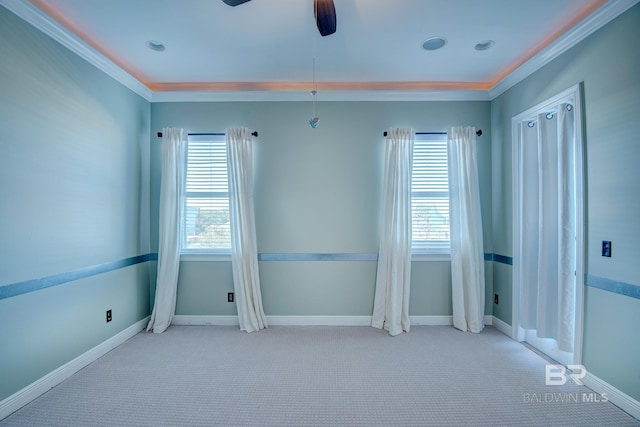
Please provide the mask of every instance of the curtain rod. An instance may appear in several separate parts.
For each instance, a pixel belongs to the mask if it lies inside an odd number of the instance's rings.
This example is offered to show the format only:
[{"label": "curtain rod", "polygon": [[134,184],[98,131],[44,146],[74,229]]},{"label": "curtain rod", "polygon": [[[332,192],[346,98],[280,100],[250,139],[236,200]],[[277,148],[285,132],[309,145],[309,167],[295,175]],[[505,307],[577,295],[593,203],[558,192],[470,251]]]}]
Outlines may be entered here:
[{"label": "curtain rod", "polygon": [[[189,136],[223,136],[226,134],[224,133],[188,133]],[[253,136],[258,137],[258,131],[254,131],[250,134]],[[157,132],[157,137],[160,138],[163,136],[163,132]]]},{"label": "curtain rod", "polygon": [[[446,132],[417,132],[414,134],[419,135],[445,135],[448,133]],[[482,131],[483,130],[479,129],[476,132],[477,137],[482,135]],[[388,133],[386,130],[383,134],[383,136],[387,137]]]}]

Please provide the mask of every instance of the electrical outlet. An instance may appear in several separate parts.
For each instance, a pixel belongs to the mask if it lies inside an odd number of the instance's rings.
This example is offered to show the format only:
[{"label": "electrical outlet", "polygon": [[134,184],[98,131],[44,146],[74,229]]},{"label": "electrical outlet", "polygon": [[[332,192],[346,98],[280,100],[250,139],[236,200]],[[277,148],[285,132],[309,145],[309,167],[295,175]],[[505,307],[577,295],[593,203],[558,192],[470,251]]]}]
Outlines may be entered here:
[{"label": "electrical outlet", "polygon": [[498,305],[499,303],[499,296],[496,292],[496,294],[494,294],[494,304]]},{"label": "electrical outlet", "polygon": [[612,246],[611,241],[602,241],[602,256],[605,257],[611,257]]},{"label": "electrical outlet", "polygon": [[233,292],[229,292],[228,295],[228,302],[234,302],[234,294]]},{"label": "electrical outlet", "polygon": [[106,311],[106,321],[107,323],[112,321],[112,310],[110,309]]}]

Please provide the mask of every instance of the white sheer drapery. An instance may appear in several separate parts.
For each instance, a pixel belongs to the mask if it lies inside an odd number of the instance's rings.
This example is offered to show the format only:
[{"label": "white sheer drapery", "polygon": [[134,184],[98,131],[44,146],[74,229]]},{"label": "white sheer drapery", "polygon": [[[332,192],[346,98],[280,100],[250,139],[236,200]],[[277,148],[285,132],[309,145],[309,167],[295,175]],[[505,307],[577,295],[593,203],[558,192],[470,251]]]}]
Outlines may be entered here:
[{"label": "white sheer drapery", "polygon": [[380,329],[385,328],[392,337],[410,329],[409,306],[411,263],[411,188],[414,130],[407,128],[397,128],[388,130],[386,142],[381,221],[381,238],[378,258],[376,284],[372,322],[372,326]]},{"label": "white sheer drapery", "polygon": [[169,327],[175,313],[177,286],[180,257],[180,238],[181,202],[184,189],[186,151],[188,140],[187,130],[175,128],[163,128],[162,163],[159,220],[159,239],[157,273],[155,300],[151,317],[146,330],[161,333]]},{"label": "white sheer drapery", "polygon": [[232,264],[233,278],[240,329],[249,332],[257,331],[268,326],[263,309],[259,276],[253,194],[253,142],[251,131],[246,128],[228,128],[226,132],[228,166]]},{"label": "white sheer drapery", "polygon": [[453,324],[458,330],[480,333],[484,327],[485,291],[483,236],[477,163],[475,127],[455,127],[448,130],[449,195],[450,199],[450,224]]},{"label": "white sheer drapery", "polygon": [[557,341],[559,350],[573,352],[575,321],[575,272],[576,258],[575,213],[575,177],[574,128],[574,112],[570,104],[559,104],[556,112],[539,114],[532,127],[523,126],[523,155],[537,160],[537,162],[524,162],[522,198],[523,208],[522,238],[524,242],[521,261],[523,270],[521,289],[522,296],[521,325],[524,329],[533,330],[538,338],[551,338]]}]

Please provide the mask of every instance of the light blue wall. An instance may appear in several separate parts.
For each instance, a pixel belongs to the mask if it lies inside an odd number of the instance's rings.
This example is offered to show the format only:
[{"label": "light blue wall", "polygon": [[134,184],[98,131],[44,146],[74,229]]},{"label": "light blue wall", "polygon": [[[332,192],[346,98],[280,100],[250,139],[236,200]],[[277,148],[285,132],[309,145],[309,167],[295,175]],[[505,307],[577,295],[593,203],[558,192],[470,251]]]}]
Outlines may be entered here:
[{"label": "light blue wall", "polygon": [[[262,102],[208,103],[152,103],[152,132],[160,131],[165,126],[183,127],[192,132],[222,132],[228,126],[247,126],[257,131],[255,204],[258,253],[378,253],[380,197],[382,186],[384,131],[391,126],[413,127],[418,131],[443,131],[454,125],[470,125],[483,129],[484,135],[477,139],[486,253],[491,251],[491,203],[490,110],[488,102],[319,102],[320,125],[314,130],[307,124],[312,112],[312,104],[303,102]],[[264,308],[267,315],[371,315],[376,271],[376,261],[261,261],[260,271]],[[230,264],[225,262],[182,262],[178,290],[177,314],[204,315],[235,314],[235,305],[226,302],[227,292],[233,290]],[[444,315],[451,314],[449,262],[413,262],[411,315]],[[151,169],[152,199],[152,230],[156,230],[159,187],[160,139],[152,138]],[[487,265],[487,299],[490,303],[492,267],[490,261]],[[157,235],[152,234],[152,248],[157,246]],[[491,313],[492,305],[487,303],[487,313]]]},{"label": "light blue wall", "polygon": [[[21,20],[0,6],[0,204],[0,287],[51,276],[59,276],[78,269],[109,263],[149,252],[149,138],[150,106],[147,102]],[[142,263],[41,290],[0,300],[0,401],[126,328],[149,314],[149,263]],[[114,320],[106,325],[104,312],[112,308]]]},{"label": "light blue wall", "polygon": [[[640,287],[640,245],[640,169],[637,164],[640,159],[640,52],[636,43],[640,38],[640,4],[631,9],[537,72],[491,102],[493,183],[493,237],[494,253],[512,256],[511,118],[518,114],[573,85],[584,82],[587,200],[586,225],[586,274]],[[640,299],[588,287],[585,292],[585,311],[583,361],[589,371],[640,401],[640,340],[637,333],[640,328]],[[511,267],[501,266],[494,273],[494,290],[510,297],[500,299],[507,305],[493,311],[495,315],[506,322],[511,323]],[[612,258],[600,257],[601,240],[612,240]]]}]

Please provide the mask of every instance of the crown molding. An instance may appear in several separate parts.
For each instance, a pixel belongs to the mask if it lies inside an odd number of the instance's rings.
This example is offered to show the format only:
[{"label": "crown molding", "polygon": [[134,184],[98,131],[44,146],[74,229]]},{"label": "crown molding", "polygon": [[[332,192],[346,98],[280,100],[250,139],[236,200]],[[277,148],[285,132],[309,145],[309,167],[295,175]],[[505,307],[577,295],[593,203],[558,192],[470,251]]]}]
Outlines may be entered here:
[{"label": "crown molding", "polygon": [[64,46],[120,83],[148,101],[151,101],[153,92],[137,79],[117,65],[58,23],[35,6],[26,0],[0,0],[0,4],[39,30]]},{"label": "crown molding", "polygon": [[[317,91],[317,102],[330,101],[489,101],[489,91],[470,91],[458,90],[454,91],[448,90],[436,91],[345,91]],[[281,101],[311,101],[312,98],[309,91],[235,91],[231,92],[201,91],[188,92],[176,91],[169,92],[153,92],[150,102],[258,102]]]},{"label": "crown molding", "polygon": [[489,91],[489,97],[491,101],[550,62],[626,11],[640,1],[640,0],[610,0],[604,5],[557,39],[493,86]]}]

